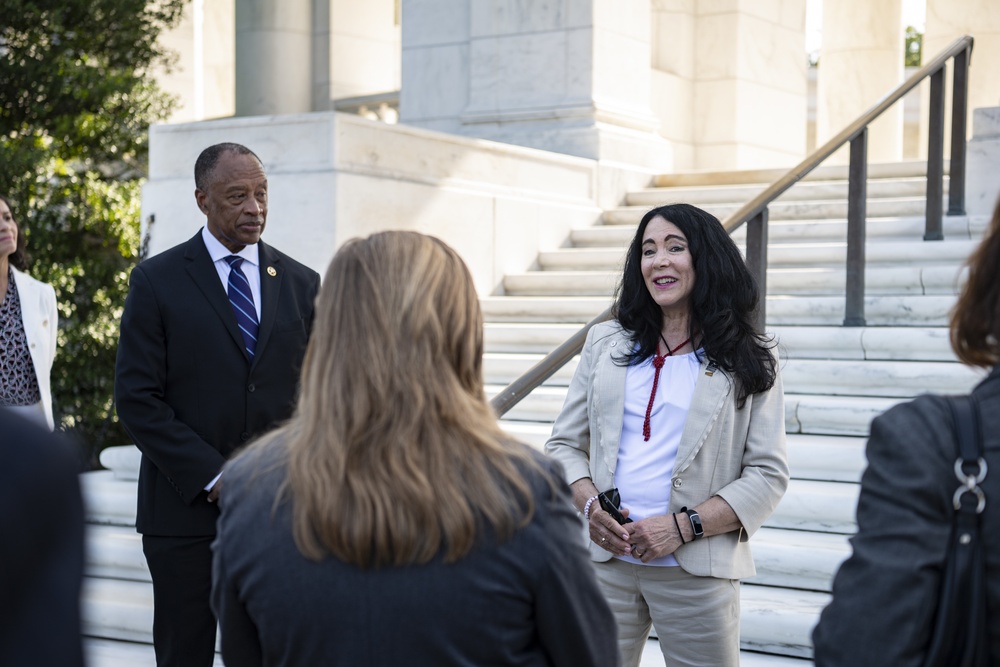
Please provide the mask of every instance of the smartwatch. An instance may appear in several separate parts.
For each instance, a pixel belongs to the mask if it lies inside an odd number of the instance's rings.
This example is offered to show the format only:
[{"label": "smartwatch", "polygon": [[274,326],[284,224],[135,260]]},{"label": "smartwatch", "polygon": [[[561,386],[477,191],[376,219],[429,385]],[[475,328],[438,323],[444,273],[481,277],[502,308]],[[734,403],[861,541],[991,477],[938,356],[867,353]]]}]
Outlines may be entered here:
[{"label": "smartwatch", "polygon": [[683,506],[680,510],[688,515],[695,539],[701,539],[704,535],[704,531],[700,516],[694,509],[689,509]]}]

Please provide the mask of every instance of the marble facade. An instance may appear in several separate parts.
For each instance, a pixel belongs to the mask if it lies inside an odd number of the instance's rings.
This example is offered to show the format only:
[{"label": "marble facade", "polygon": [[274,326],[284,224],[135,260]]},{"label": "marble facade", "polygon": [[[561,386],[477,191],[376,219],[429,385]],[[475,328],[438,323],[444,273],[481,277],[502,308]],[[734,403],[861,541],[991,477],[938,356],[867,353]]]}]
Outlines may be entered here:
[{"label": "marble facade", "polygon": [[615,205],[628,190],[643,186],[651,180],[648,172],[617,167],[582,158],[363,119],[354,115],[332,112],[316,112],[306,114],[225,119],[186,124],[155,126],[151,129],[149,179],[142,192],[142,220],[155,219],[149,252],[156,254],[191,237],[205,222],[194,201],[193,164],[202,148],[218,141],[234,141],[251,147],[263,160],[269,176],[269,218],[264,240],[322,273],[335,251],[347,239],[385,229],[412,229],[443,238],[458,251],[469,266],[480,294],[499,293],[503,275],[532,268],[540,252],[561,247],[571,229],[595,224],[604,209]]},{"label": "marble facade", "polygon": [[[804,47],[805,0],[557,0],[533,2],[518,0],[302,0],[192,0],[181,25],[162,39],[180,55],[177,68],[160,79],[183,102],[171,122],[184,122],[231,115],[250,116],[352,108],[346,100],[378,95],[377,108],[395,94],[402,122],[447,133],[479,137],[666,172],[791,166],[806,154],[809,93]],[[816,143],[823,143],[903,79],[900,0],[838,0],[824,3],[824,34],[818,90]],[[968,109],[1000,103],[1000,84],[984,74],[1000,63],[1000,6],[994,0],[928,0],[924,55],[930,57],[962,33],[976,36]],[[902,157],[902,107],[890,111],[873,130],[868,145],[873,162]],[[397,118],[396,101],[388,100],[393,108],[379,117]],[[924,129],[919,155],[927,151]]]}]

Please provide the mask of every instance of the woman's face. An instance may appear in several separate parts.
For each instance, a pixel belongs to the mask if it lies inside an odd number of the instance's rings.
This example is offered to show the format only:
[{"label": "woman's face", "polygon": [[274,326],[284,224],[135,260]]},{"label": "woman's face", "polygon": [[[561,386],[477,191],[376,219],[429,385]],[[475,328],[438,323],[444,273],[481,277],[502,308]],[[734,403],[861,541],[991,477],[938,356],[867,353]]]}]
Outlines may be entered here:
[{"label": "woman's face", "polygon": [[656,216],[650,221],[644,231],[641,249],[641,269],[645,284],[652,298],[661,308],[665,314],[688,312],[690,307],[690,296],[694,286],[696,277],[687,239],[678,227],[660,216]]},{"label": "woman's face", "polygon": [[18,230],[9,207],[3,200],[0,200],[0,257],[7,257],[15,252],[17,248],[17,238]]}]

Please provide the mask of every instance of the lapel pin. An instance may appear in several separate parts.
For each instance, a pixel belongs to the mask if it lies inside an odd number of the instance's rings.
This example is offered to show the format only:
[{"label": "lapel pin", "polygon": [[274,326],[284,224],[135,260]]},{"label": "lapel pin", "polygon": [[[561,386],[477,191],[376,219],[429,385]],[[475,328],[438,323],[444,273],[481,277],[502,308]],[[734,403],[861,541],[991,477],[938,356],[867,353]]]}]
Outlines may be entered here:
[{"label": "lapel pin", "polygon": [[274,277],[278,274],[277,273],[273,266],[267,266],[266,270],[269,276]]}]

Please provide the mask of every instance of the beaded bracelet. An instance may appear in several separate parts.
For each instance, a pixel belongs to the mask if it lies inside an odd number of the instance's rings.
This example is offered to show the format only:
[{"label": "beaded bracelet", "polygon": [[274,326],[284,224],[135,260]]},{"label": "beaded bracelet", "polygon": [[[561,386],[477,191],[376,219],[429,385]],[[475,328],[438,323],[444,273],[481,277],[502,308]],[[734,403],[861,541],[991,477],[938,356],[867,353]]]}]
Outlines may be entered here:
[{"label": "beaded bracelet", "polygon": [[684,538],[680,528],[676,513],[672,514],[672,515],[678,535],[682,543],[682,545],[687,543]]},{"label": "beaded bracelet", "polygon": [[592,505],[598,498],[596,495],[590,498],[589,498],[584,507],[583,511],[583,515],[585,520],[589,521],[589,511]]}]

